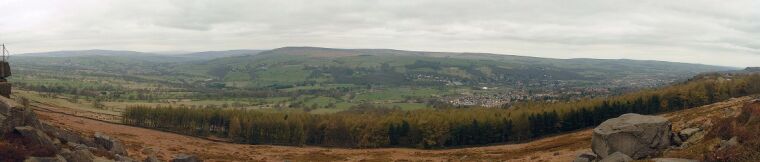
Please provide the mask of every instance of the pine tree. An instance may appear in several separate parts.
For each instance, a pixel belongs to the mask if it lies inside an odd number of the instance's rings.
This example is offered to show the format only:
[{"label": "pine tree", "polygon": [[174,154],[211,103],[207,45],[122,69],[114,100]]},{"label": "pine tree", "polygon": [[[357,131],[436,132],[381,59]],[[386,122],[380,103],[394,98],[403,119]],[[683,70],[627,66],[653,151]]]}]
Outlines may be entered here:
[{"label": "pine tree", "polygon": [[231,138],[238,137],[239,137],[241,132],[241,127],[239,119],[236,117],[234,117],[230,120],[228,132],[228,137],[233,137]]}]

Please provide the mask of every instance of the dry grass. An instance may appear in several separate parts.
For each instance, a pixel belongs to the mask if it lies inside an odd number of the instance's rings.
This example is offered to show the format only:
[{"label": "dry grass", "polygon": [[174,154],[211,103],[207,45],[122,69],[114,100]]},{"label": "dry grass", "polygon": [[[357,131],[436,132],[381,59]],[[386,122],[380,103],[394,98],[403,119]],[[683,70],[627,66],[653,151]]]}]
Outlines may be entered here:
[{"label": "dry grass", "polygon": [[718,149],[710,153],[706,154],[705,161],[747,161],[747,162],[760,160],[760,138],[756,138],[760,136],[760,108],[760,102],[746,104],[741,110],[741,114],[736,117],[724,119],[716,123],[715,129],[711,130],[707,137],[708,137],[726,140],[734,137],[738,138],[739,145],[722,149]]},{"label": "dry grass", "polygon": [[[697,143],[690,144],[690,146],[682,150],[670,150],[663,156],[668,157],[694,159],[702,161],[743,161],[752,162],[760,160],[760,139],[756,138],[760,135],[760,105],[760,101],[743,105],[739,104],[741,108],[731,110],[726,108],[720,109],[713,109],[714,113],[705,114],[701,114],[709,117],[710,126],[703,140]],[[722,140],[727,140],[736,136],[739,140],[739,145],[722,149],[718,149]]]},{"label": "dry grass", "polygon": [[714,138],[712,139],[707,139],[695,144],[691,145],[688,147],[684,149],[680,150],[671,150],[665,153],[663,157],[678,158],[693,159],[698,160],[702,160],[704,159],[704,155],[708,153],[712,150],[713,150],[715,146],[719,144],[720,140],[721,139]]},{"label": "dry grass", "polygon": [[312,151],[306,154],[295,154],[287,155],[294,161],[321,161],[325,162],[340,161],[344,161],[348,160],[346,157],[340,156],[333,154],[326,153],[323,151]]}]

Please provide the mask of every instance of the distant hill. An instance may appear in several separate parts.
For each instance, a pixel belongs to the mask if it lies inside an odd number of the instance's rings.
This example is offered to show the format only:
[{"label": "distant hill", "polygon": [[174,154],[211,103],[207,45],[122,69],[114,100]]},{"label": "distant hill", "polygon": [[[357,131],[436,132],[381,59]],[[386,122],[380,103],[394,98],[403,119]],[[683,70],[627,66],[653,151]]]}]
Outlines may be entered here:
[{"label": "distant hill", "polygon": [[250,55],[256,55],[264,50],[248,50],[244,49],[238,50],[212,51],[197,52],[177,54],[162,54],[142,52],[132,51],[108,50],[101,50],[97,49],[95,50],[83,50],[61,51],[30,53],[18,54],[13,56],[22,57],[54,57],[61,58],[84,57],[91,57],[95,56],[100,57],[109,57],[128,58],[147,61],[170,62],[188,61],[207,60],[226,57]]},{"label": "distant hill", "polygon": [[136,57],[151,56],[155,56],[156,54],[132,51],[107,50],[102,50],[97,49],[93,50],[82,50],[60,51],[45,52],[33,53],[28,53],[13,55],[17,56],[44,57],[70,57],[93,56],[125,56]]},{"label": "distant hill", "polygon": [[[497,54],[408,51],[385,49],[337,49],[313,47],[286,47],[261,52],[255,55],[221,58],[190,66],[178,65],[179,69],[198,72],[223,66],[235,69],[225,75],[234,75],[234,77],[224,77],[236,81],[256,80],[256,84],[295,83],[310,80],[318,80],[341,83],[353,83],[396,84],[400,83],[409,84],[424,84],[435,82],[455,81],[474,84],[481,83],[489,83],[502,84],[542,80],[582,80],[645,79],[684,79],[703,72],[730,70],[736,70],[737,68],[717,66],[659,61],[651,61],[616,59],[555,59]],[[439,79],[418,78],[422,76]]]},{"label": "distant hill", "polygon": [[208,60],[218,58],[236,56],[255,55],[265,50],[228,50],[224,51],[211,51],[197,52],[184,54],[176,55],[179,56],[193,58],[197,59]]},{"label": "distant hill", "polygon": [[166,55],[129,51],[94,50],[78,51],[64,51],[15,55],[13,62],[23,68],[84,69],[106,71],[110,73],[128,72],[135,74],[157,75],[157,77],[193,76],[189,78],[181,78],[183,82],[205,80],[212,78],[226,82],[244,83],[237,86],[258,87],[286,84],[316,83],[339,84],[404,86],[408,85],[425,86],[435,86],[451,84],[476,85],[522,85],[530,83],[553,84],[569,84],[567,83],[550,83],[545,81],[570,81],[574,84],[630,84],[634,86],[648,86],[685,79],[704,72],[739,70],[738,68],[673,62],[615,59],[556,59],[498,54],[410,51],[387,49],[341,49],[310,47],[286,47],[270,50],[244,50],[212,51],[175,55]]},{"label": "distant hill", "polygon": [[30,53],[18,54],[13,56],[14,58],[23,60],[26,59],[31,58],[35,60],[39,60],[41,58],[46,58],[50,60],[63,59],[69,59],[73,58],[85,60],[94,58],[101,59],[107,58],[111,58],[119,60],[126,60],[156,62],[177,62],[193,60],[188,58],[170,55],[162,55],[158,54],[141,52],[131,51],[107,50],[74,50],[72,51],[56,51],[50,52]]},{"label": "distant hill", "polygon": [[493,61],[502,63],[526,66],[552,66],[560,68],[587,69],[628,70],[634,69],[638,71],[643,70],[657,71],[662,72],[675,70],[678,72],[703,72],[719,70],[738,70],[738,68],[697,64],[660,61],[646,60],[614,59],[590,59],[586,58],[568,59],[557,59],[500,54],[482,53],[465,53],[443,52],[408,51],[388,49],[337,49],[314,47],[285,47],[281,48],[262,52],[261,56],[277,55],[300,56],[306,56],[312,58],[332,58],[358,56],[369,56],[388,57],[392,56],[411,57],[424,57],[486,61]]}]

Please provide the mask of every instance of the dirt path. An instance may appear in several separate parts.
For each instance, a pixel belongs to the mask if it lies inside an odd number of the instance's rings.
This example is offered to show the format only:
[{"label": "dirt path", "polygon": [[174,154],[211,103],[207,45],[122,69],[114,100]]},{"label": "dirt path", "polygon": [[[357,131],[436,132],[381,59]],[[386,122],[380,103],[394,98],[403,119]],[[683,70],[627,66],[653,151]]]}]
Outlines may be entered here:
[{"label": "dirt path", "polygon": [[457,149],[437,150],[425,150],[402,148],[363,149],[348,149],[313,147],[297,147],[262,145],[251,145],[217,142],[199,138],[148,129],[115,124],[86,118],[45,111],[37,111],[40,119],[53,125],[91,135],[97,132],[102,132],[122,140],[127,147],[130,155],[138,160],[146,158],[141,151],[145,148],[150,147],[158,151],[159,158],[167,160],[173,155],[180,153],[192,153],[200,156],[208,161],[282,161],[286,160],[297,161],[453,161],[489,161],[493,160],[502,161],[571,161],[579,152],[590,151],[590,130],[556,136],[522,144],[514,144]]}]

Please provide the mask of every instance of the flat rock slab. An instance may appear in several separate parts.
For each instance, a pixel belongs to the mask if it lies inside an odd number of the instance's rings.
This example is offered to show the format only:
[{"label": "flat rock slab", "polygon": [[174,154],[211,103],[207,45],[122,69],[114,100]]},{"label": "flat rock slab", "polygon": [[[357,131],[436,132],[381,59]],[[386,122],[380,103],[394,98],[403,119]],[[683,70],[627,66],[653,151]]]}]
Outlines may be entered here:
[{"label": "flat rock slab", "polygon": [[679,132],[679,136],[680,135],[682,139],[687,139],[695,134],[700,131],[702,130],[699,128],[687,128],[682,130]]},{"label": "flat rock slab", "polygon": [[170,161],[173,162],[202,162],[202,160],[196,156],[195,155],[183,154],[179,154]]}]

